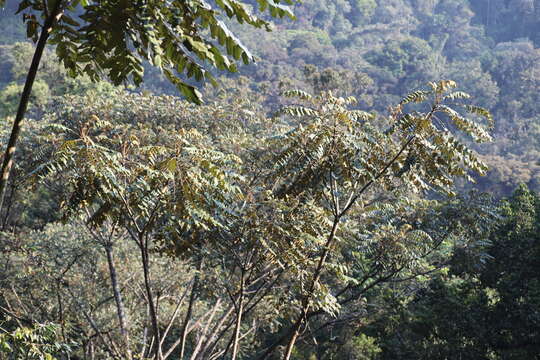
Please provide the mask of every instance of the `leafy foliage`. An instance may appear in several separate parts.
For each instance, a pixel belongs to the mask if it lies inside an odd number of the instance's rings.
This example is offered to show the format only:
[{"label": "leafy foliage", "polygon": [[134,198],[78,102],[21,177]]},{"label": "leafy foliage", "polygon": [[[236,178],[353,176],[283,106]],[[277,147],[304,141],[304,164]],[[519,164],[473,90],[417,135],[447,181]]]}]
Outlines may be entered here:
[{"label": "leafy foliage", "polygon": [[[59,16],[50,36],[50,42],[56,46],[56,53],[71,76],[86,75],[95,81],[106,75],[116,86],[130,79],[138,86],[143,80],[143,60],[148,61],[163,72],[166,76],[188,100],[199,103],[203,100],[198,90],[181,79],[181,74],[199,81],[215,81],[210,70],[205,68],[206,63],[220,70],[237,71],[236,60],[241,60],[246,64],[254,61],[254,57],[227,27],[223,18],[235,19],[238,23],[271,30],[268,22],[251,14],[246,4],[235,0],[220,0],[213,6],[203,1],[179,2],[115,2],[73,1],[61,0],[46,7],[41,1],[25,0],[19,3],[18,13],[23,13],[27,28],[27,36],[37,42],[39,25],[38,17]],[[261,11],[267,11],[274,17],[294,17],[288,6],[272,0],[260,0],[259,5]],[[286,0],[287,5],[293,1]]]},{"label": "leafy foliage", "polygon": [[[537,90],[534,6],[527,2],[511,2],[530,29],[520,28],[502,1],[496,9],[464,0],[416,1],[305,1],[296,9],[297,22],[281,21],[292,16],[286,2],[129,2],[71,3],[51,33],[56,51],[71,75],[87,74],[74,81],[66,77],[51,54],[46,52],[30,114],[41,121],[29,124],[17,170],[20,179],[9,190],[10,215],[2,220],[0,315],[27,324],[55,323],[63,339],[73,342],[70,357],[231,359],[266,358],[324,359],[341,358],[533,358],[537,349],[535,254],[536,195],[521,187],[513,199],[496,208],[489,197],[478,193],[446,199],[465,180],[477,180],[481,186],[505,193],[521,180],[535,186]],[[108,86],[91,86],[87,80],[108,77],[118,83],[148,81],[147,89],[171,94],[175,91],[162,85],[170,79],[195,103],[202,99],[193,86],[199,81],[218,79],[214,68],[250,76],[221,80],[223,88],[205,89],[208,105],[198,107],[170,96],[131,93]],[[1,48],[0,94],[5,114],[12,112],[32,47],[24,43]],[[46,9],[39,2],[22,2],[30,36],[37,34]],[[241,23],[258,29],[278,28],[277,37],[262,31],[242,31]],[[6,340],[23,326],[4,322]],[[12,2],[0,16],[3,25],[15,10]],[[262,55],[260,65],[237,68],[238,62],[250,62]],[[456,78],[466,91],[459,91],[453,81],[433,82],[440,78]],[[472,105],[472,100],[493,109],[497,123],[484,107]],[[531,40],[516,40],[517,34],[529,34]],[[267,14],[252,16],[254,8]],[[455,309],[468,316],[455,317]],[[285,91],[289,87],[311,89]]]},{"label": "leafy foliage", "polygon": [[[364,109],[368,108],[383,113],[387,107],[400,101],[401,95],[430,81],[442,78],[453,79],[481,105],[490,109],[498,121],[491,135],[495,137],[495,141],[475,148],[490,166],[490,177],[476,178],[477,186],[486,191],[496,191],[500,196],[509,195],[521,181],[536,190],[539,171],[536,162],[538,155],[538,82],[538,7],[530,1],[481,0],[474,2],[463,0],[447,0],[427,1],[395,0],[391,3],[376,1],[340,0],[336,2],[308,0],[295,7],[297,21],[285,21],[264,15],[260,16],[280,30],[273,33],[266,33],[264,29],[247,31],[234,18],[230,21],[225,11],[216,4],[214,9],[222,14],[220,18],[250,51],[258,57],[256,66],[241,66],[238,70],[250,80],[237,86],[258,95],[262,93],[271,94],[265,101],[266,110],[273,111],[278,107],[278,93],[288,87],[313,88],[313,93],[328,89],[341,96],[345,94],[354,95]],[[178,92],[162,72],[148,64],[144,66],[145,73],[143,86],[153,92],[172,94]],[[3,33],[12,38],[5,43],[23,40],[25,33],[15,33],[20,26],[11,26],[19,21],[12,15],[20,2],[8,2],[0,18],[7,24]],[[209,64],[201,64],[220,83],[230,83],[230,79],[219,79]],[[256,8],[259,4],[253,1],[245,3],[247,9]],[[215,39],[210,41],[225,53],[225,48]],[[70,15],[77,21],[82,9]],[[182,75],[172,72],[186,80],[186,72]],[[200,59],[190,53],[199,64]],[[184,81],[192,85],[196,82]]]},{"label": "leafy foliage", "polygon": [[[284,331],[301,311],[306,317],[337,316],[354,304],[365,310],[367,292],[396,277],[413,278],[437,269],[435,264],[449,255],[430,255],[444,244],[452,248],[452,236],[435,228],[415,226],[414,222],[431,204],[406,199],[405,194],[432,189],[450,190],[452,177],[474,170],[481,172],[485,169],[469,149],[456,138],[451,143],[436,143],[441,133],[448,138],[457,118],[469,126],[460,126],[467,132],[482,134],[482,126],[452,110],[444,101],[455,102],[459,95],[444,99],[456,84],[444,80],[427,90],[408,95],[387,118],[353,108],[356,99],[335,97],[329,91],[314,96],[299,90],[284,92],[286,98],[299,101],[283,107],[279,120],[264,119],[248,102],[235,101],[227,105],[214,104],[198,108],[170,97],[128,94],[118,90],[113,97],[67,97],[59,100],[42,124],[35,141],[41,144],[41,157],[30,179],[36,186],[43,183],[51,189],[62,187],[60,204],[65,222],[79,221],[105,250],[119,246],[107,239],[129,239],[140,249],[147,298],[160,297],[162,287],[155,281],[153,259],[166,253],[188,268],[186,275],[199,268],[192,280],[209,277],[222,286],[219,290],[192,285],[193,296],[227,319],[235,315],[241,324],[250,321],[271,332]],[[222,336],[231,336],[231,322],[215,327],[223,335],[193,351],[200,356],[228,350]],[[163,317],[152,315],[153,329],[167,326]],[[129,338],[140,336],[141,327],[133,325]],[[156,303],[155,315],[172,308]],[[246,311],[238,310],[239,302],[249,304],[257,299]],[[423,112],[416,108],[428,99],[432,101]],[[167,353],[173,354],[179,343],[175,342]],[[230,303],[230,313],[219,305]],[[106,354],[106,342],[101,341],[102,352]],[[409,106],[416,107],[411,113],[404,112]],[[183,309],[187,317],[192,316],[189,309]],[[256,141],[257,137],[267,138],[263,143]],[[133,351],[142,351],[134,342]],[[226,132],[233,128],[237,137]],[[141,318],[141,314],[133,313],[130,317]],[[283,289],[273,295],[271,289]]]},{"label": "leafy foliage", "polygon": [[[286,114],[312,120],[288,133],[280,140],[287,144],[276,159],[278,179],[284,173],[294,173],[295,177],[280,183],[278,193],[297,194],[323,184],[339,183],[354,194],[354,189],[362,189],[378,180],[386,191],[397,188],[395,176],[416,192],[434,188],[449,191],[452,176],[463,176],[471,179],[467,172],[468,168],[484,175],[488,167],[449,131],[452,125],[470,135],[477,141],[487,141],[491,139],[485,128],[472,120],[464,117],[443,102],[457,99],[456,93],[445,94],[457,85],[451,81],[442,81],[438,84],[430,83],[431,90],[414,92],[406,96],[394,110],[389,119],[379,120],[372,114],[358,110],[348,110],[347,105],[354,104],[356,100],[352,97],[348,98],[334,97],[330,92],[314,97],[299,91],[286,92],[285,96],[294,97],[306,101],[308,105],[295,105],[285,106],[282,111]],[[403,113],[407,104],[425,102],[428,98],[434,103],[424,112]],[[492,117],[485,109],[463,105],[465,111],[482,114],[490,123]],[[387,168],[394,172],[395,178],[386,174]]]},{"label": "leafy foliage", "polygon": [[159,128],[137,124],[115,125],[94,115],[88,119],[62,126],[53,123],[51,127],[57,130],[50,139],[57,143],[52,161],[45,163],[34,172],[34,176],[65,178],[66,197],[64,201],[65,217],[68,218],[81,211],[91,211],[91,216],[87,221],[94,226],[99,226],[107,221],[129,224],[137,233],[146,226],[159,227],[158,240],[166,250],[189,249],[198,238],[197,231],[223,227],[224,223],[215,212],[226,205],[228,198],[238,191],[234,183],[239,175],[234,172],[241,160],[233,155],[227,155],[211,148],[202,135],[195,129],[179,129],[174,132],[167,132],[164,127]]},{"label": "leafy foliage", "polygon": [[[537,291],[537,281],[534,269],[536,265],[530,256],[535,257],[538,245],[536,234],[538,196],[521,185],[511,198],[500,203],[497,210],[499,226],[487,228],[487,240],[479,244],[480,248],[468,248],[455,252],[447,273],[443,273],[428,283],[426,287],[406,302],[396,306],[392,316],[382,319],[374,327],[382,341],[382,359],[402,358],[410,356],[421,359],[442,359],[454,356],[471,359],[495,357],[517,359],[535,355],[539,346],[536,338],[538,331],[536,304],[538,300]],[[455,317],[456,311],[467,316]],[[481,223],[478,219],[470,224]]]},{"label": "leafy foliage", "polygon": [[54,324],[39,324],[33,327],[20,327],[10,333],[3,330],[0,334],[0,354],[6,359],[16,359],[23,358],[31,360],[55,360],[59,355],[68,353],[71,349],[68,345],[63,343],[58,340],[59,330],[58,326]]}]

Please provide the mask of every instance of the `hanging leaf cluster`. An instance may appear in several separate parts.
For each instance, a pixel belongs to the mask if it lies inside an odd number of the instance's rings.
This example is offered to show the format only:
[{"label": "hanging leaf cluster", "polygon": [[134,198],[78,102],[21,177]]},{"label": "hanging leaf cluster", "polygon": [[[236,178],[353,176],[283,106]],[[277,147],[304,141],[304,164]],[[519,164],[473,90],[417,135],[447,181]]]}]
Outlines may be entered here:
[{"label": "hanging leaf cluster", "polygon": [[[137,85],[143,81],[144,68],[143,61],[147,61],[162,71],[187,99],[196,103],[202,103],[201,94],[193,85],[186,82],[183,77],[192,78],[196,81],[208,81],[216,83],[211,71],[215,68],[232,72],[237,72],[237,61],[249,64],[256,59],[227,26],[224,21],[231,18],[238,23],[271,31],[271,26],[269,22],[253,14],[246,2],[235,0],[220,0],[212,4],[204,0],[182,1],[177,0],[161,1],[146,0],[123,1],[61,0],[44,2],[40,0],[22,0],[17,12],[22,12],[27,26],[27,36],[37,42],[41,19],[51,16],[52,9],[59,2],[60,11],[50,35],[50,42],[56,46],[56,53],[72,77],[85,74],[95,81],[105,76],[118,85],[131,79]],[[275,17],[295,18],[289,7],[294,0],[258,0],[259,10]]]}]

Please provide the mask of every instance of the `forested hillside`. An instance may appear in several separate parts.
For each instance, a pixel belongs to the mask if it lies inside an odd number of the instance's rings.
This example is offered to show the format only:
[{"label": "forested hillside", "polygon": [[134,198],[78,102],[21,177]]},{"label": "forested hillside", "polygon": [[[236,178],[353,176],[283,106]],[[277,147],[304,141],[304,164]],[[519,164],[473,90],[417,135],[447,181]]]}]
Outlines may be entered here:
[{"label": "forested hillside", "polygon": [[[536,0],[395,0],[389,1],[363,0],[317,1],[307,0],[295,5],[296,21],[283,20],[275,21],[275,31],[245,31],[245,26],[236,25],[237,33],[243,42],[259,59],[255,65],[240,67],[240,74],[247,77],[244,81],[234,83],[235,87],[246,86],[263,98],[268,110],[275,109],[276,95],[282,87],[309,86],[319,89],[336,89],[358,98],[365,109],[382,112],[407,92],[421,87],[430,80],[451,79],[476,98],[479,104],[490,109],[496,119],[495,142],[479,149],[492,168],[490,176],[479,180],[479,188],[507,196],[520,183],[525,183],[534,189],[539,189],[538,181],[540,169],[538,160],[540,61],[540,6]],[[11,14],[16,6],[9,7],[0,13],[3,31],[0,37],[0,44],[8,45],[24,38],[24,28],[19,19]],[[158,72],[148,70],[145,87],[155,93],[175,93],[174,87]],[[6,65],[8,58],[3,56],[1,89],[22,74],[9,75]]]},{"label": "forested hillside", "polygon": [[[268,86],[279,86],[280,82],[314,81],[320,86],[342,90],[361,99],[366,108],[383,111],[408,91],[418,88],[435,79],[454,79],[482,105],[490,109],[496,119],[495,142],[480,149],[493,169],[489,177],[479,180],[482,189],[507,195],[522,181],[537,190],[540,168],[538,163],[540,63],[540,2],[532,0],[495,1],[491,0],[403,0],[381,1],[369,0],[313,1],[307,0],[297,7],[298,21],[277,24],[277,31],[255,37],[248,33],[243,38],[261,58],[260,63],[243,72],[260,86],[261,82],[268,81]],[[317,69],[306,67],[314,64]]]},{"label": "forested hillside", "polygon": [[4,159],[0,208],[0,359],[145,359],[236,360],[537,359],[540,347],[540,0],[318,0],[174,1],[5,1],[0,0],[0,134],[3,150],[17,127],[28,71],[48,20],[50,36],[41,58],[18,141],[15,161],[4,161],[16,151],[8,147]]}]

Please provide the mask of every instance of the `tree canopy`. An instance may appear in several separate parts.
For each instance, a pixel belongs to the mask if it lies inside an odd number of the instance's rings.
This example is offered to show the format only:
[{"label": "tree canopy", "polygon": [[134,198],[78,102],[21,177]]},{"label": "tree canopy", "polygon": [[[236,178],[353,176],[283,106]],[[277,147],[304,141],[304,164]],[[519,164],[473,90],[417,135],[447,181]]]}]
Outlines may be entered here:
[{"label": "tree canopy", "polygon": [[[515,359],[534,358],[538,352],[538,212],[538,73],[537,4],[533,1],[404,0],[274,1],[30,1],[8,1],[0,16],[0,61],[0,138],[12,138],[4,159],[4,203],[0,212],[0,359],[253,360]],[[14,172],[8,184],[5,172]],[[20,157],[12,162],[15,147]]]}]

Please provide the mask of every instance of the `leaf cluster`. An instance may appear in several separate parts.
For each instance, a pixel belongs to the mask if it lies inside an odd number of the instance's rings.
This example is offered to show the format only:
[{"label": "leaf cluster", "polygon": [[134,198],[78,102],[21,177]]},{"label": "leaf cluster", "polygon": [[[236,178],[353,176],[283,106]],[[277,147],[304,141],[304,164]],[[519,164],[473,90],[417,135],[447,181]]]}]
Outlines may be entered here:
[{"label": "leaf cluster", "polygon": [[[56,46],[56,54],[71,76],[88,75],[94,82],[105,76],[117,85],[131,80],[138,86],[143,80],[144,69],[142,61],[148,61],[165,75],[190,102],[202,103],[201,93],[193,86],[181,78],[192,78],[196,81],[208,81],[215,83],[211,68],[237,72],[237,60],[246,64],[254,62],[255,58],[228,27],[224,19],[233,19],[239,23],[270,31],[270,23],[251,13],[247,3],[235,0],[219,0],[214,5],[202,0],[190,1],[113,1],[61,0],[49,3],[38,0],[24,0],[19,3],[18,13],[22,13],[27,26],[27,36],[37,42],[40,26],[40,18],[47,19],[54,17],[50,33],[50,42]],[[294,1],[259,0],[260,12],[267,12],[274,17],[294,17],[288,6]]]}]

